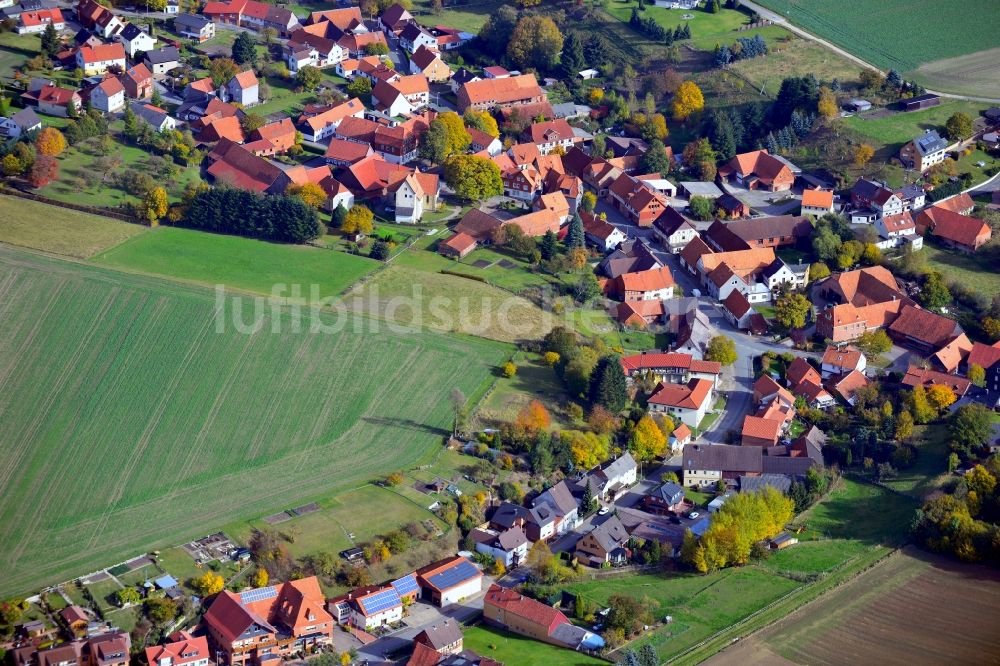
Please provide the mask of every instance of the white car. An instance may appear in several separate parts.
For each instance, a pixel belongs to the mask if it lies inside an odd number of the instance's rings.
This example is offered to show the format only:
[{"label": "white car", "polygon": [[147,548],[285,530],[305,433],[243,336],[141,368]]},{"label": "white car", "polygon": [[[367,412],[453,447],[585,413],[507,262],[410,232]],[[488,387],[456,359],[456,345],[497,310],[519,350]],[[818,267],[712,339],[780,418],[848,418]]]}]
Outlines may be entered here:
[{"label": "white car", "polygon": [[612,510],[608,507],[604,506],[605,507],[601,507],[597,514],[603,516],[608,514]]},{"label": "white car", "polygon": [[700,512],[694,511],[690,513],[689,512],[688,517],[690,519],[696,519],[700,516]]}]

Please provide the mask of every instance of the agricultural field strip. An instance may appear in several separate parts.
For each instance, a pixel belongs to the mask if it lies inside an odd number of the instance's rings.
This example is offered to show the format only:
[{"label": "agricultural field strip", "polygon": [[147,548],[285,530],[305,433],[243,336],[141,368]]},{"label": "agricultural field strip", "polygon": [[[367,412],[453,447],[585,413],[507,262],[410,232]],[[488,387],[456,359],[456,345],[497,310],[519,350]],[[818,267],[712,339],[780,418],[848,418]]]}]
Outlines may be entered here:
[{"label": "agricultural field strip", "polygon": [[[413,396],[425,397],[427,385],[457,386],[469,394],[507,350],[484,341],[425,334],[371,341],[342,333],[330,348],[328,338],[258,335],[245,337],[207,335],[203,322],[211,302],[204,292],[130,275],[127,290],[111,272],[44,260],[0,248],[0,265],[7,269],[0,280],[4,361],[0,362],[0,423],[9,434],[7,461],[0,470],[2,543],[9,544],[8,554],[44,552],[49,560],[35,563],[17,559],[3,585],[17,590],[73,574],[134,551],[179,540],[241,516],[253,516],[332,492],[372,474],[416,462],[441,431],[421,424],[447,424],[447,404],[443,398],[416,405]],[[154,352],[185,340],[189,373]],[[256,387],[255,366],[270,359],[285,367]],[[149,448],[125,459],[122,443],[146,441]],[[199,507],[204,512],[193,529],[184,514]],[[292,450],[269,440],[272,432],[296,443]],[[228,359],[210,380],[198,371]],[[351,450],[365,464],[345,465],[341,458]],[[393,441],[398,458],[386,459],[384,440]],[[51,509],[58,504],[75,509],[60,519]],[[83,538],[95,545],[89,553],[73,547]],[[343,373],[364,366],[366,381]],[[154,389],[145,385],[148,375],[161,378]],[[58,331],[52,320],[75,322]],[[166,421],[181,425],[164,433]],[[61,450],[62,456],[42,455],[49,450]],[[94,489],[110,487],[110,497]],[[152,416],[134,406],[148,405]],[[68,489],[63,479],[79,480]],[[27,535],[26,524],[39,526]],[[246,505],[232,505],[236,496]]]}]

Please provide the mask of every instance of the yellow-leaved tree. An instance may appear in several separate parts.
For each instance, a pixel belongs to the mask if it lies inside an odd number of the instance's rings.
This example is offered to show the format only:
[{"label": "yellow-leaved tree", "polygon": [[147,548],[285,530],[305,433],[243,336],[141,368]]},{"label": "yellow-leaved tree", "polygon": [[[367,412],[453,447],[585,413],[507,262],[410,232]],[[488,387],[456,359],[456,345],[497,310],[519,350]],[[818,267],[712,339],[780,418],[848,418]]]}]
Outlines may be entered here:
[{"label": "yellow-leaved tree", "polygon": [[374,216],[372,211],[364,205],[354,205],[348,212],[344,218],[342,229],[346,234],[370,234],[374,227]]},{"label": "yellow-leaved tree", "polygon": [[290,196],[298,196],[306,204],[318,210],[322,209],[327,201],[327,197],[326,193],[321,186],[316,183],[309,182],[301,185],[297,184],[290,184],[286,190],[286,194]]},{"label": "yellow-leaved tree", "polygon": [[666,437],[657,424],[650,416],[646,415],[641,418],[636,425],[630,438],[628,447],[633,456],[639,461],[648,461],[663,455],[666,449]]},{"label": "yellow-leaved tree", "polygon": [[683,81],[676,91],[672,105],[673,114],[675,119],[684,121],[694,113],[701,111],[704,107],[704,97],[699,87],[692,81]]}]

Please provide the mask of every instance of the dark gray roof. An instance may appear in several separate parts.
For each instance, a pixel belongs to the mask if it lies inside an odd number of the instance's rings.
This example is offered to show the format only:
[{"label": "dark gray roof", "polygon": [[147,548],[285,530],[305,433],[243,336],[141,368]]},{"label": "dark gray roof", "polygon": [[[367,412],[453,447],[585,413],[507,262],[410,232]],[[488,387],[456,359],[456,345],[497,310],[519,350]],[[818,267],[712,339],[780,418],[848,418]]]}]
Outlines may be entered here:
[{"label": "dark gray roof", "polygon": [[718,471],[729,472],[762,472],[762,450],[758,447],[749,447],[726,445],[689,445],[684,447],[682,465],[684,470]]},{"label": "dark gray roof", "polygon": [[204,16],[196,14],[186,14],[181,14],[174,19],[175,25],[185,27],[196,30],[200,30],[205,26],[211,24],[211,20]]},{"label": "dark gray roof", "polygon": [[943,150],[950,144],[940,136],[936,130],[928,130],[925,134],[915,139],[914,143],[918,152],[922,155],[926,155]]},{"label": "dark gray roof", "polygon": [[37,126],[42,122],[40,118],[30,106],[10,116],[10,120],[14,122],[22,131]]},{"label": "dark gray roof", "polygon": [[662,485],[659,490],[661,497],[666,501],[672,504],[675,504],[682,500],[684,496],[684,490],[680,485],[670,482],[669,482]]},{"label": "dark gray roof", "polygon": [[908,184],[898,190],[897,194],[905,199],[914,199],[921,196],[925,196],[925,191],[921,186],[914,184]]},{"label": "dark gray roof", "polygon": [[616,516],[611,516],[608,520],[593,529],[590,533],[603,549],[609,552],[625,543],[629,538],[629,534],[619,518]]},{"label": "dark gray roof", "polygon": [[765,278],[769,278],[778,273],[786,264],[780,259],[775,259],[772,263],[767,266],[762,272]]},{"label": "dark gray roof", "polygon": [[503,550],[510,551],[515,549],[527,543],[527,537],[523,529],[519,526],[515,526],[504,531],[498,534],[496,542]]},{"label": "dark gray roof", "polygon": [[509,528],[515,525],[518,520],[528,520],[530,517],[530,513],[525,507],[509,502],[503,502],[496,510],[491,518],[491,523],[505,528]]},{"label": "dark gray roof", "polygon": [[576,625],[567,622],[558,625],[552,632],[549,637],[554,640],[572,649],[576,650],[591,633],[585,629]]},{"label": "dark gray roof", "polygon": [[753,477],[749,476],[741,476],[739,480],[741,492],[756,492],[762,490],[768,486],[773,487],[782,492],[787,493],[791,486],[791,478],[787,476],[778,474],[761,474],[763,475]]},{"label": "dark gray roof", "polygon": [[696,229],[692,223],[674,208],[667,206],[664,210],[654,221],[653,225],[668,237],[683,228],[688,227],[692,229]]},{"label": "dark gray roof", "polygon": [[423,643],[437,650],[458,642],[462,640],[462,633],[457,623],[452,620],[445,620],[445,621],[425,627],[421,632],[414,637],[414,641]]},{"label": "dark gray roof", "polygon": [[542,504],[548,504],[558,511],[560,515],[567,515],[579,507],[577,500],[574,498],[566,481],[564,480],[540,494],[531,505],[536,508]]},{"label": "dark gray roof", "polygon": [[135,23],[128,23],[122,31],[121,30],[120,36],[124,39],[129,41],[133,40],[141,35],[146,34],[145,31],[141,30]]},{"label": "dark gray roof", "polygon": [[636,155],[641,155],[648,151],[648,143],[642,139],[633,137],[620,137],[608,136],[605,140],[606,147],[612,151],[615,158]]},{"label": "dark gray roof", "polygon": [[608,480],[625,475],[631,470],[637,469],[637,463],[627,450],[623,455],[614,460],[604,463],[599,471]]},{"label": "dark gray roof", "polygon": [[170,46],[150,51],[145,54],[145,58],[152,64],[163,64],[180,60],[180,55],[178,49],[172,46]]},{"label": "dark gray roof", "polygon": [[812,458],[804,457],[764,456],[762,460],[761,472],[764,474],[780,474],[792,476],[804,476],[808,470],[817,465]]},{"label": "dark gray roof", "polygon": [[454,73],[451,79],[460,85],[481,77],[463,67]]}]

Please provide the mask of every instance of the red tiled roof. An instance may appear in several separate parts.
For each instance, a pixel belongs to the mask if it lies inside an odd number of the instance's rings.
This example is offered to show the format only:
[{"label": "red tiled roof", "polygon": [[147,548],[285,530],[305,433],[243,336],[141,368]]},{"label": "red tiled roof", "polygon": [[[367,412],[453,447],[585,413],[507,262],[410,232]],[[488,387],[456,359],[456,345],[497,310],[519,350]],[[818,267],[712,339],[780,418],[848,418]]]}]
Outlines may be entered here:
[{"label": "red tiled roof", "polygon": [[802,206],[807,207],[825,208],[830,209],[833,205],[833,192],[830,190],[808,189],[803,191],[802,198]]},{"label": "red tiled roof", "polygon": [[949,372],[955,372],[963,360],[970,352],[972,348],[972,343],[963,332],[934,353],[934,358]]},{"label": "red tiled roof", "polygon": [[627,292],[646,292],[657,291],[674,286],[675,282],[668,267],[661,267],[647,270],[622,274],[619,278],[623,295]]},{"label": "red tiled roof", "polygon": [[863,355],[858,349],[850,346],[842,349],[831,346],[826,349],[822,358],[822,364],[831,366],[845,370],[856,369]]},{"label": "red tiled roof", "polygon": [[993,367],[996,363],[1000,362],[1000,342],[990,346],[978,342],[974,342],[968,357],[967,361],[970,366],[974,364],[986,369]]},{"label": "red tiled roof", "polygon": [[804,382],[810,382],[814,384],[820,384],[821,380],[820,373],[802,357],[796,357],[786,370],[786,378],[793,387],[793,388]]},{"label": "red tiled roof", "polygon": [[473,104],[490,102],[501,105],[532,98],[540,97],[544,94],[538,84],[537,80],[533,74],[523,74],[521,75],[498,79],[484,79],[477,81],[471,81],[465,84],[462,89],[469,102]]},{"label": "red tiled roof", "polygon": [[158,666],[161,659],[169,659],[172,666],[183,666],[189,663],[211,658],[206,637],[202,636],[195,638],[185,632],[181,632],[175,636],[178,640],[145,649],[146,660],[149,666]]},{"label": "red tiled roof", "polygon": [[741,432],[742,437],[748,437],[766,440],[776,443],[780,435],[782,424],[781,420],[751,416],[747,415],[744,420]]},{"label": "red tiled roof", "polygon": [[910,212],[906,211],[899,214],[885,216],[881,219],[888,232],[893,232],[897,233],[915,229],[915,224]]},{"label": "red tiled roof", "polygon": [[959,397],[964,396],[971,386],[971,382],[966,378],[955,375],[924,369],[914,366],[910,366],[902,380],[902,384],[912,387],[921,386],[927,387],[935,384],[946,386],[950,389]]},{"label": "red tiled roof", "polygon": [[474,247],[478,242],[475,238],[465,233],[459,232],[443,242],[444,245],[460,254]]},{"label": "red tiled roof", "polygon": [[752,310],[752,306],[744,295],[737,289],[733,289],[723,302],[723,307],[738,319],[742,319],[746,314]]},{"label": "red tiled roof", "polygon": [[988,240],[991,236],[991,229],[987,223],[982,220],[958,213],[945,208],[933,206],[926,209],[919,214],[917,221],[922,228],[926,227],[934,235],[970,248],[976,248]]},{"label": "red tiled roof", "polygon": [[575,137],[573,129],[565,119],[557,119],[538,123],[533,123],[530,127],[530,134],[533,142],[537,144],[572,139]]},{"label": "red tiled roof", "polygon": [[126,56],[124,46],[118,42],[110,44],[103,44],[95,46],[91,46],[85,45],[80,47],[79,52],[84,63],[91,63],[115,60],[125,60]]},{"label": "red tiled roof", "polygon": [[858,389],[868,385],[868,380],[863,373],[853,369],[852,371],[838,380],[833,386],[833,390],[846,401],[850,401],[853,396],[854,392]]},{"label": "red tiled roof", "polygon": [[484,606],[492,607],[502,610],[504,614],[520,618],[543,629],[546,635],[551,635],[552,631],[560,625],[569,623],[568,618],[561,612],[552,607],[525,596],[513,590],[493,584],[486,593],[484,600]]},{"label": "red tiled roof", "polygon": [[236,82],[242,90],[246,90],[260,84],[253,70],[246,70],[235,75],[231,80]]},{"label": "red tiled roof", "polygon": [[721,174],[726,175],[737,172],[743,176],[755,175],[762,181],[766,183],[772,182],[783,170],[792,175],[786,164],[770,154],[765,150],[759,150],[737,155],[726,165],[719,170]]},{"label": "red tiled roof", "polygon": [[889,331],[935,347],[941,347],[954,338],[956,334],[960,333],[961,329],[956,321],[930,311],[908,305],[901,310],[899,315],[889,327]]},{"label": "red tiled roof", "polygon": [[692,379],[685,385],[660,383],[648,399],[649,404],[664,405],[684,409],[701,409],[711,392],[713,381],[706,379]]}]

